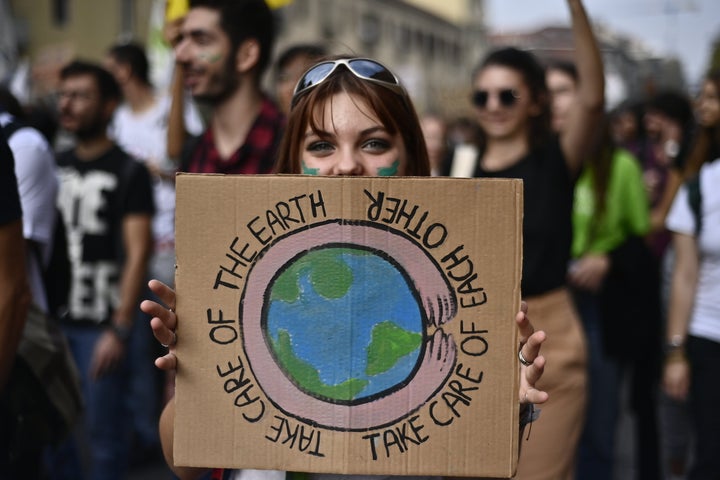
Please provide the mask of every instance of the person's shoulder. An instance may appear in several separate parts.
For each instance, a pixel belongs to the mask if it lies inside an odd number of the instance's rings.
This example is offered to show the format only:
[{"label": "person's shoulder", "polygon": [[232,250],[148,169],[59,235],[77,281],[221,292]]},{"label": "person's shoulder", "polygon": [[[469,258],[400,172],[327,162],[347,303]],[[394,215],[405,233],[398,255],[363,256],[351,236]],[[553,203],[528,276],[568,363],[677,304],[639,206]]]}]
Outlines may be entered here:
[{"label": "person's shoulder", "polygon": [[260,118],[264,120],[267,123],[272,123],[280,125],[284,125],[285,121],[285,117],[276,103],[266,94],[262,94],[262,104],[260,114]]},{"label": "person's shoulder", "polygon": [[709,162],[704,163],[701,167],[700,172],[701,177],[705,177],[716,180],[720,180],[720,158],[713,160]]},{"label": "person's shoulder", "polygon": [[634,163],[639,164],[639,160],[635,154],[629,150],[623,147],[616,147],[613,152],[613,156],[617,161],[625,163]]},{"label": "person's shoulder", "polygon": [[67,167],[72,165],[77,162],[77,158],[74,152],[74,148],[70,148],[59,151],[55,156],[57,165],[61,167]]},{"label": "person's shoulder", "polygon": [[639,161],[635,155],[631,152],[623,148],[615,148],[612,159],[615,167],[624,171],[636,171],[641,172],[642,168]]},{"label": "person's shoulder", "polygon": [[520,162],[528,162],[528,161],[545,169],[552,166],[566,170],[565,156],[560,141],[559,136],[555,135],[551,135],[537,141],[537,142]]},{"label": "person's shoulder", "polygon": [[8,141],[9,145],[14,152],[21,151],[25,152],[28,156],[38,161],[48,162],[52,163],[54,156],[51,147],[46,139],[39,130],[31,126],[23,126],[16,131]]},{"label": "person's shoulder", "polygon": [[136,176],[138,172],[147,171],[147,167],[139,160],[131,154],[124,150],[121,146],[114,144],[113,147],[103,156],[110,160],[115,166],[113,169],[116,169],[120,174],[122,178],[132,178]]},{"label": "person's shoulder", "polygon": [[536,139],[532,142],[529,150],[526,156],[532,156],[542,158],[563,158],[564,156],[559,136],[555,134],[547,135]]},{"label": "person's shoulder", "polygon": [[123,168],[131,172],[144,171],[148,171],[144,163],[139,159],[116,144],[109,153],[111,155],[121,164]]},{"label": "person's shoulder", "polygon": [[128,104],[125,102],[123,102],[115,109],[111,123],[111,128],[119,128],[125,126],[125,125],[134,121],[134,115]]}]

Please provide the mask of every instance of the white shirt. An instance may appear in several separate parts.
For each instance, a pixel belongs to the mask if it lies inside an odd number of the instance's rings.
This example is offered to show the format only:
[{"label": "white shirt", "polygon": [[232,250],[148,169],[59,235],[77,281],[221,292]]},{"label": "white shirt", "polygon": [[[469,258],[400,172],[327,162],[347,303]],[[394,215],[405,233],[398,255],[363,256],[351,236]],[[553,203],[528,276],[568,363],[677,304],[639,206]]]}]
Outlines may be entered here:
[{"label": "white shirt", "polygon": [[[707,339],[720,343],[720,188],[720,159],[702,166],[700,173],[700,188],[702,195],[701,207],[702,227],[698,241],[698,247],[700,258],[697,288],[688,333],[691,335]],[[695,236],[696,225],[695,218],[689,205],[687,188],[683,185],[679,190],[673,202],[666,221],[667,228],[674,232]]]},{"label": "white shirt", "polygon": [[[34,303],[47,313],[46,295],[42,278],[42,269],[47,263],[50,256],[56,218],[56,205],[58,189],[58,180],[54,156],[45,138],[35,129],[27,127],[19,129],[12,134],[8,142],[13,153],[15,164],[15,173],[17,178],[22,210],[23,235],[25,239],[39,245],[40,259],[30,244],[26,250],[26,265]],[[4,126],[11,122],[13,117],[3,112],[0,116],[0,125]]]},{"label": "white shirt", "polygon": [[[168,119],[172,98],[167,95],[159,95],[151,108],[135,114],[127,104],[123,104],[116,110],[112,124],[109,129],[111,136],[122,149],[139,160],[153,165],[166,172],[174,172],[177,166],[167,157],[167,135]],[[156,180],[154,184],[154,196],[156,211],[153,221],[153,232],[156,243],[163,242],[174,242],[174,232],[175,190],[173,182]],[[202,132],[203,126],[199,113],[192,103],[186,103],[184,110],[185,114],[185,125],[188,132],[193,135],[198,135]]]}]

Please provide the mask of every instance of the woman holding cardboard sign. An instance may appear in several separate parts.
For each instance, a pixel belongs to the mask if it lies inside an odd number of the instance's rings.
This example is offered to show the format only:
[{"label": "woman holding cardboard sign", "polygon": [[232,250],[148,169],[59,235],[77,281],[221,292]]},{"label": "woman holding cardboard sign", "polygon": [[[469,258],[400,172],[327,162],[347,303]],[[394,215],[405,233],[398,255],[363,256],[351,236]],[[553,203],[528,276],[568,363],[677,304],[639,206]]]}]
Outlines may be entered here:
[{"label": "woman holding cardboard sign", "polygon": [[[279,172],[318,175],[378,176],[429,175],[428,158],[417,116],[407,93],[392,72],[374,60],[354,58],[338,58],[319,63],[306,72],[296,88],[286,136],[282,144],[277,168]],[[544,403],[548,394],[535,388],[535,384],[542,375],[545,363],[539,352],[546,335],[542,332],[535,332],[527,317],[527,307],[523,304],[516,318],[521,340],[520,360],[521,368],[519,399],[526,422],[533,416],[530,405]],[[176,298],[173,290],[157,281],[150,281],[150,287],[169,308],[148,300],[142,303],[143,310],[154,317],[151,322],[156,339],[170,348],[169,353],[155,361],[159,369],[172,370],[177,366],[173,348],[178,340],[175,331],[178,319],[173,311]],[[161,434],[168,464],[173,465],[172,454],[174,403],[170,402],[164,411],[161,421]],[[197,478],[201,470],[172,467],[181,478]],[[329,478],[323,475],[311,474],[312,479]],[[239,478],[240,472],[233,472],[231,478]]]},{"label": "woman holding cardboard sign", "polygon": [[552,368],[539,384],[553,397],[543,408],[543,419],[523,447],[523,456],[518,468],[518,479],[567,479],[572,477],[576,446],[583,426],[586,392],[586,348],[582,328],[565,285],[571,242],[571,217],[574,185],[603,111],[604,93],[603,65],[598,47],[581,0],[567,0],[571,15],[579,82],[576,99],[568,113],[567,128],[557,137],[553,135],[550,126],[550,107],[544,69],[531,53],[513,48],[505,48],[492,52],[483,60],[473,76],[473,101],[482,133],[476,172],[477,177],[522,178],[524,183],[524,246],[522,292],[532,311],[537,325],[546,330],[550,339],[544,349]]}]

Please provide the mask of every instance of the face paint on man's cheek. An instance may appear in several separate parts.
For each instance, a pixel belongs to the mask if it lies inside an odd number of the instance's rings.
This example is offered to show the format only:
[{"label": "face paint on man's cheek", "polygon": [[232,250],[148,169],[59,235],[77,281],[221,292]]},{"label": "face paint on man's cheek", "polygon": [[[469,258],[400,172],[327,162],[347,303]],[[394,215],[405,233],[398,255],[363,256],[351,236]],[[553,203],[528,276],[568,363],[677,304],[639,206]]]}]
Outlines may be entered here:
[{"label": "face paint on man's cheek", "polygon": [[377,169],[377,176],[395,176],[398,174],[400,163],[399,159],[396,159],[391,166],[387,167],[381,167]]},{"label": "face paint on man's cheek", "polygon": [[304,161],[301,161],[301,166],[302,174],[316,176],[320,175],[319,174],[319,168],[308,168]]},{"label": "face paint on man's cheek", "polygon": [[222,59],[222,55],[219,53],[201,53],[203,54],[199,54],[198,58],[204,62],[211,63],[211,64],[216,63],[220,60]]}]

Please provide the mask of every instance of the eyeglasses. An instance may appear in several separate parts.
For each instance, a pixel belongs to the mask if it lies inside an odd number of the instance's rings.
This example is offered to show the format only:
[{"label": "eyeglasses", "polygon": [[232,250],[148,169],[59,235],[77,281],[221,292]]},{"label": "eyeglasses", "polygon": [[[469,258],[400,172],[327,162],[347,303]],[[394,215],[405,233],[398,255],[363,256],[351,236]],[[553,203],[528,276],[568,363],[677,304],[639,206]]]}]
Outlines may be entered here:
[{"label": "eyeglasses", "polygon": [[[507,108],[514,106],[519,98],[518,92],[514,89],[502,89],[496,92],[497,97],[501,106]],[[491,92],[487,90],[475,90],[472,96],[472,103],[479,108],[486,108]]]},{"label": "eyeglasses", "polygon": [[352,59],[341,59],[322,62],[315,65],[305,72],[298,82],[294,90],[291,106],[294,107],[299,97],[304,93],[328,79],[332,73],[336,70],[339,65],[345,66],[352,74],[361,79],[376,83],[393,91],[401,95],[405,95],[405,90],[400,83],[399,79],[386,67],[379,63],[373,60],[365,58],[354,58]]}]

